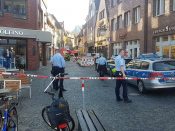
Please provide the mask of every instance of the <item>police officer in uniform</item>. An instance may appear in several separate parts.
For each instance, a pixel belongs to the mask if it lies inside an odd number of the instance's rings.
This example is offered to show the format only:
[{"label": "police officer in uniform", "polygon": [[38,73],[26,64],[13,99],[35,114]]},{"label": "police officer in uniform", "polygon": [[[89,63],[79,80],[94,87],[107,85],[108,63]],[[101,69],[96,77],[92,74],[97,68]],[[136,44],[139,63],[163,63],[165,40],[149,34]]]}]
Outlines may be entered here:
[{"label": "police officer in uniform", "polygon": [[102,77],[103,77],[106,72],[106,67],[107,61],[105,57],[104,58],[102,53],[101,56],[98,60],[98,70],[101,78]]},{"label": "police officer in uniform", "polygon": [[[57,50],[55,55],[53,55],[52,59],[51,57],[51,61],[52,67],[51,74],[54,76],[58,75],[60,73],[64,73],[65,66],[65,62],[64,58],[59,52],[59,50]],[[60,89],[59,88],[63,90],[61,91],[66,91],[63,87],[63,79],[60,80],[60,84],[58,87],[59,79],[56,79],[53,83],[53,88],[56,90]],[[62,75],[61,77],[63,77]]]},{"label": "police officer in uniform", "polygon": [[[115,91],[116,95],[116,99],[118,102],[123,100],[124,99],[125,104],[126,103],[130,103],[132,102],[128,97],[128,93],[127,84],[125,79],[117,79],[116,82],[116,86]],[[116,70],[117,70],[115,74],[116,77],[121,78],[125,78],[126,76],[125,71],[126,69],[124,57],[125,53],[126,52],[122,49],[120,49],[119,54],[115,59]],[[123,90],[123,99],[120,97],[120,88],[122,84]]]}]

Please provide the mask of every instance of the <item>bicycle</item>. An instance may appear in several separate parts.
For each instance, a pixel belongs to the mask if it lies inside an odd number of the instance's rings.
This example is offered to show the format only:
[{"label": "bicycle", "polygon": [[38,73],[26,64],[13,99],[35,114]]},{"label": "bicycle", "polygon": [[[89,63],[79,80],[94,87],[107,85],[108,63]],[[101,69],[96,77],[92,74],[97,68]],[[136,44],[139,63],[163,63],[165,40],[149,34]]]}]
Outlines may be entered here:
[{"label": "bicycle", "polygon": [[18,116],[16,107],[18,103],[15,102],[11,103],[9,102],[12,100],[16,99],[16,96],[6,96],[5,92],[6,93],[10,92],[6,89],[6,90],[4,89],[0,89],[3,90],[3,94],[1,94],[0,99],[2,103],[3,101],[3,105],[4,109],[3,112],[1,108],[0,113],[0,127],[1,131],[18,131]]},{"label": "bicycle", "polygon": [[68,104],[65,100],[63,96],[62,89],[60,88],[59,94],[57,98],[55,98],[55,93],[46,91],[49,89],[53,82],[56,78],[60,78],[60,76],[67,75],[66,73],[61,73],[54,77],[54,78],[49,84],[44,91],[44,93],[48,93],[46,94],[51,95],[52,101],[51,105],[47,106],[42,109],[42,117],[46,124],[53,129],[57,131],[73,131],[75,127],[75,123],[71,115],[70,114]]}]

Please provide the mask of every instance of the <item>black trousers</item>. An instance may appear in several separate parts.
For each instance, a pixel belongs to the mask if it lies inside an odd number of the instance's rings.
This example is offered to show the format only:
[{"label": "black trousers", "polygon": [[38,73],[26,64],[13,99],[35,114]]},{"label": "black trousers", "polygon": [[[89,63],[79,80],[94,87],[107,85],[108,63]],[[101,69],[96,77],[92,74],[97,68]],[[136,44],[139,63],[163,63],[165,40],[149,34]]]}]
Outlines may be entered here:
[{"label": "black trousers", "polygon": [[[51,72],[53,76],[55,76],[59,74],[60,73],[64,73],[64,68],[61,68],[54,66],[53,65],[52,70]],[[58,87],[63,88],[63,81],[65,80],[61,79],[60,80],[60,85],[58,85],[59,81],[59,79],[55,79],[57,80],[54,80],[53,84],[53,88],[57,90],[60,88]],[[64,75],[60,76],[63,77],[64,77]]]},{"label": "black trousers", "polygon": [[[115,91],[116,95],[116,99],[120,99],[120,88],[122,85],[123,89],[123,98],[124,100],[128,100],[128,95],[127,82],[125,79],[120,80],[120,79],[116,79],[116,86]],[[115,75],[117,78],[119,78],[123,77],[122,72],[118,71],[117,71]]]}]

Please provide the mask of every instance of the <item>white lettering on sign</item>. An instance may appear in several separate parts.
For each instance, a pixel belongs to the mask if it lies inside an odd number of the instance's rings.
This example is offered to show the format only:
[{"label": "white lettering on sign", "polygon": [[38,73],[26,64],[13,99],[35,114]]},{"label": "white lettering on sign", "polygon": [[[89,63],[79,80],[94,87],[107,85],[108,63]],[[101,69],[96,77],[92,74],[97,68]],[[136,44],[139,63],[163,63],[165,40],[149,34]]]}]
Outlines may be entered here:
[{"label": "white lettering on sign", "polygon": [[11,30],[6,30],[0,29],[0,34],[7,35],[22,35],[25,34],[21,31]]},{"label": "white lettering on sign", "polygon": [[166,26],[165,28],[159,29],[153,31],[153,34],[163,33],[164,32],[175,31],[175,26]]}]

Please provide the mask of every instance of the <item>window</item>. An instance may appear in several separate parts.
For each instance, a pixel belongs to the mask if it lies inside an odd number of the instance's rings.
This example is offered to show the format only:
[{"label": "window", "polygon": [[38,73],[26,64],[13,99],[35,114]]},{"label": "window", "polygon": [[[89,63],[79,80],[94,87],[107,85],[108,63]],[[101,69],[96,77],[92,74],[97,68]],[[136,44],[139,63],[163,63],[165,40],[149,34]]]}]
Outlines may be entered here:
[{"label": "window", "polygon": [[104,11],[106,10],[102,10],[99,14],[99,20],[100,20],[104,18]]},{"label": "window", "polygon": [[153,13],[155,13],[152,15],[157,16],[164,14],[165,12],[165,0],[154,0],[153,7],[154,5],[153,9]]},{"label": "window", "polygon": [[16,15],[14,16],[18,16],[26,18],[26,0],[13,0],[13,13]]},{"label": "window", "polygon": [[141,62],[139,61],[135,61],[134,66],[133,68],[136,69],[141,69]]},{"label": "window", "polygon": [[123,28],[122,27],[122,15],[121,15],[117,17],[117,29]]},{"label": "window", "polygon": [[117,0],[117,2],[118,4],[122,2],[122,0]]},{"label": "window", "polygon": [[137,56],[137,48],[134,48],[134,58],[138,57]]},{"label": "window", "polygon": [[4,3],[4,12],[11,12],[12,10],[12,0],[5,0]]},{"label": "window", "polygon": [[133,68],[134,66],[134,61],[133,60],[129,62],[126,66],[126,68]]},{"label": "window", "polygon": [[117,0],[111,0],[111,7],[114,7],[116,4]]},{"label": "window", "polygon": [[171,39],[175,41],[175,35],[173,35],[172,34]]},{"label": "window", "polygon": [[2,15],[3,8],[2,7],[2,0],[0,0],[0,15]]},{"label": "window", "polygon": [[115,31],[115,19],[112,19],[111,22],[111,31]]},{"label": "window", "polygon": [[168,71],[175,70],[175,61],[163,61],[159,62],[155,62],[153,65],[153,70],[158,71]]},{"label": "window", "polygon": [[168,36],[162,36],[162,41],[168,41]]},{"label": "window", "polygon": [[175,11],[175,0],[173,0],[173,11]]},{"label": "window", "polygon": [[124,26],[126,27],[130,25],[130,11],[129,11],[125,13],[124,16]]},{"label": "window", "polygon": [[2,0],[0,0],[0,11],[2,11]]},{"label": "window", "polygon": [[142,62],[141,67],[141,69],[146,70],[148,70],[149,66],[149,63],[147,62]]},{"label": "window", "polygon": [[140,11],[140,6],[139,6],[135,8],[134,9],[134,17],[133,15],[134,19],[134,23],[139,23],[141,17],[140,14],[141,16]]}]

